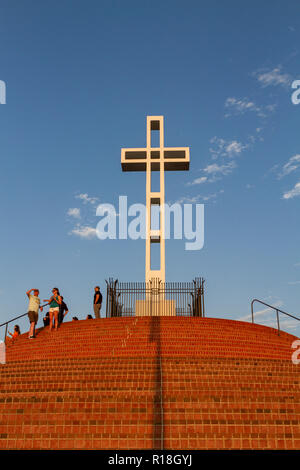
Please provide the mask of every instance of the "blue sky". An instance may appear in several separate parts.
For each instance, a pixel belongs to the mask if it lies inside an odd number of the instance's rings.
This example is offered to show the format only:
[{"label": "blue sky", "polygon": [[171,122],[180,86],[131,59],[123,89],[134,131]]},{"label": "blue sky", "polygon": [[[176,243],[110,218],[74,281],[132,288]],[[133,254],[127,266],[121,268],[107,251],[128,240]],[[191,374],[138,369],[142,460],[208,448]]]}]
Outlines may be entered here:
[{"label": "blue sky", "polygon": [[[42,298],[47,298],[53,286],[59,287],[69,306],[71,314],[84,318],[91,312],[91,298],[94,286],[99,283],[105,293],[105,280],[112,276],[124,280],[144,280],[144,242],[128,240],[100,240],[93,235],[98,219],[95,214],[98,202],[117,204],[119,195],[127,195],[130,203],[145,202],[145,175],[141,173],[121,173],[120,148],[125,147],[145,147],[146,115],[163,115],[165,119],[165,145],[170,146],[189,146],[191,153],[190,172],[171,172],[166,175],[166,197],[168,201],[205,203],[205,245],[201,251],[185,251],[184,241],[172,240],[166,243],[167,280],[187,281],[202,275],[206,280],[207,316],[249,320],[251,299],[256,297],[300,316],[300,189],[300,148],[299,137],[300,107],[291,103],[291,82],[300,78],[300,4],[296,1],[251,2],[191,1],[55,1],[49,2],[2,0],[0,6],[0,79],[6,82],[6,105],[0,105],[1,161],[0,183],[1,245],[0,297],[0,322],[27,310],[26,289],[39,287]],[[274,315],[258,307],[257,321],[274,326]],[[298,336],[300,331],[293,323],[282,318],[282,328]]]}]

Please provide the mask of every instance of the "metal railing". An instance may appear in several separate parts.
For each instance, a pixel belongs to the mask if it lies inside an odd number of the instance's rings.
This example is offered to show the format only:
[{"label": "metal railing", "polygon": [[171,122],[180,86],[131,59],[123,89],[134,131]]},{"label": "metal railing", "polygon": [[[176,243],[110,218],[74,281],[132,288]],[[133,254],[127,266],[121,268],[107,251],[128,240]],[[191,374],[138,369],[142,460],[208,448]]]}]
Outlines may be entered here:
[{"label": "metal railing", "polygon": [[254,311],[253,306],[255,302],[257,302],[266,306],[276,311],[277,323],[278,335],[280,335],[280,330],[279,313],[281,313],[287,316],[296,320],[300,321],[300,318],[295,317],[295,316],[288,313],[282,310],[277,307],[270,305],[258,299],[253,299],[251,303],[251,307],[252,323],[254,323]]},{"label": "metal railing", "polygon": [[147,282],[120,282],[111,278],[107,282],[106,317],[151,316],[196,316],[205,317],[204,292],[204,278],[197,278],[191,282],[166,282],[164,283],[157,279]]},{"label": "metal railing", "polygon": [[8,327],[9,323],[10,323],[27,315],[27,313],[26,313],[24,314],[23,314],[12,319],[0,325],[0,328],[5,326],[4,343],[6,342],[7,335],[8,331]]},{"label": "metal railing", "polygon": [[[13,318],[8,321],[1,324],[0,323],[0,328],[5,326],[5,329],[4,342],[6,342],[7,335],[8,331],[8,325],[12,322],[13,322],[18,319],[22,318],[28,315],[27,311],[26,313],[23,314]],[[44,307],[50,304],[47,304],[49,303],[42,305],[39,307]]]}]

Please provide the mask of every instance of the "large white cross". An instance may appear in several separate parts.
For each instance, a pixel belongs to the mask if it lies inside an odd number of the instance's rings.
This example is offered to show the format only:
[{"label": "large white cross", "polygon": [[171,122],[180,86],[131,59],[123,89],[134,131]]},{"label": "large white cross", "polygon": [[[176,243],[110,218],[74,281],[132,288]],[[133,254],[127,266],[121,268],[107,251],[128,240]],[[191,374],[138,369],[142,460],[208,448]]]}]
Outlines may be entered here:
[{"label": "large white cross", "polygon": [[[164,147],[164,116],[147,116],[147,139],[146,148],[125,148],[121,149],[121,163],[123,171],[146,171],[146,246],[145,279],[147,282],[155,279],[165,283],[165,213],[164,209],[165,199],[165,182],[164,171],[189,170],[190,155],[188,147]],[[151,269],[151,247],[152,243],[160,243],[160,264],[159,269]],[[154,230],[151,226],[151,208],[155,205],[160,205],[160,218],[159,229]],[[159,171],[160,175],[159,181],[160,185],[159,190],[152,191],[152,172]],[[153,147],[152,144],[153,131],[159,131],[159,147]]]}]

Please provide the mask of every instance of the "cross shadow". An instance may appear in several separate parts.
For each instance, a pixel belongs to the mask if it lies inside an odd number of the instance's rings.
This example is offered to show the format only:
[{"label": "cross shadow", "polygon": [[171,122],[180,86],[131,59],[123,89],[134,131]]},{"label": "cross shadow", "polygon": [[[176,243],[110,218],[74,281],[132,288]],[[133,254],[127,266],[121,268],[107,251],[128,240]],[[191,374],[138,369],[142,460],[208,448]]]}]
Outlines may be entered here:
[{"label": "cross shadow", "polygon": [[162,395],[163,391],[162,387],[161,352],[161,319],[158,315],[157,317],[151,317],[150,330],[150,336],[149,338],[150,342],[156,343],[157,350],[155,358],[155,392],[153,400],[153,434],[152,438],[153,444],[153,449],[164,449],[163,421],[163,402]]}]

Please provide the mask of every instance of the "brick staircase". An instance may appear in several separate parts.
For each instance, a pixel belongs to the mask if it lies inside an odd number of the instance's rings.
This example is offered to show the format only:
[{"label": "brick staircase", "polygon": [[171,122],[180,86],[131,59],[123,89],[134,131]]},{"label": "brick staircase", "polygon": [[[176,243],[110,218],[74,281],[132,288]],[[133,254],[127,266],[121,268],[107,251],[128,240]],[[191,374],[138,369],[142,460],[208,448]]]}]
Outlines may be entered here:
[{"label": "brick staircase", "polygon": [[71,322],[63,324],[57,332],[40,329],[35,340],[28,340],[25,334],[7,346],[7,364],[0,366],[0,449],[271,449],[300,449],[300,366],[293,365],[291,344],[297,338],[282,331],[280,337],[274,329],[249,323],[219,319],[152,317],[137,318],[117,318]]}]

